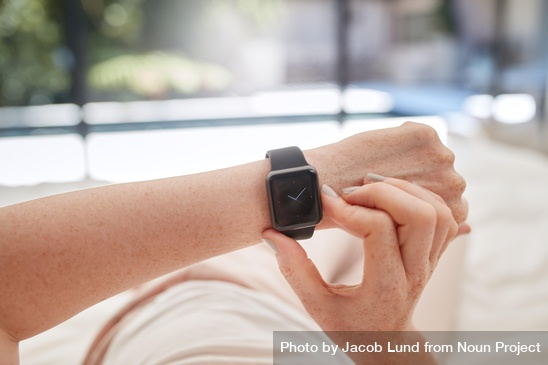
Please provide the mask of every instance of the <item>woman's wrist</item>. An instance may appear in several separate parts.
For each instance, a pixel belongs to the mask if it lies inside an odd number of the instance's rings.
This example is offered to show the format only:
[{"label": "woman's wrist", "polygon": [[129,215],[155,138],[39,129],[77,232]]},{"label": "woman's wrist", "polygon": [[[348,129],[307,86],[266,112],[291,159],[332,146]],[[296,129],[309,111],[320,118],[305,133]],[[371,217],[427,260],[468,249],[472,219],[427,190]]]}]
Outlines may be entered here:
[{"label": "woman's wrist", "polygon": [[[344,140],[333,144],[320,147],[315,149],[304,151],[305,156],[309,164],[315,167],[318,173],[320,189],[323,184],[327,184],[338,193],[344,188],[352,186],[358,186],[363,184],[363,180],[367,173],[366,160],[361,156],[366,156],[368,148],[366,144],[362,145],[359,150],[348,153],[351,149],[347,148],[348,141]],[[324,214],[324,218],[317,228],[320,229],[327,229],[336,227],[335,223]],[[363,138],[367,137],[365,132]]]}]

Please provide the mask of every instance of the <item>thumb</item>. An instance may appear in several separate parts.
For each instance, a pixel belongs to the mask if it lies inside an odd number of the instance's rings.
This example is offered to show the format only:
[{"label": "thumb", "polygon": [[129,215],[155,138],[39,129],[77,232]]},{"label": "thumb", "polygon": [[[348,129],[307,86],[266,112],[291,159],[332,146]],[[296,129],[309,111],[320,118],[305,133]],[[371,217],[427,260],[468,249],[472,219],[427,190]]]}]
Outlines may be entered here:
[{"label": "thumb", "polygon": [[268,242],[274,244],[277,250],[276,256],[280,271],[294,291],[306,307],[308,303],[315,300],[318,295],[329,294],[326,284],[314,263],[309,259],[306,252],[298,242],[273,229],[269,229],[263,232],[263,238]]}]

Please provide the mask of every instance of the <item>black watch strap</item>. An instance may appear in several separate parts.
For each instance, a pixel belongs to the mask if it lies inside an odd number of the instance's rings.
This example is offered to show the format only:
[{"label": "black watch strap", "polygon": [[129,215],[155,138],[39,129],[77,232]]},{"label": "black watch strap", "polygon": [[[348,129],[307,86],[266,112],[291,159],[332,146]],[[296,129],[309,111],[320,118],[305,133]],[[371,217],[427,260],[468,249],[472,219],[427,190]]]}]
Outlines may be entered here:
[{"label": "black watch strap", "polygon": [[283,234],[296,240],[307,239],[311,238],[313,235],[315,228],[314,226],[310,227],[291,230],[282,232]]},{"label": "black watch strap", "polygon": [[[270,158],[271,170],[280,170],[309,165],[304,156],[301,149],[295,146],[289,147],[279,149],[271,150],[266,153],[266,158]],[[281,232],[284,234],[296,240],[312,238],[315,228],[315,226],[303,228],[290,230]]]},{"label": "black watch strap", "polygon": [[305,158],[300,148],[292,146],[280,149],[271,150],[266,153],[266,157],[271,159],[271,170],[279,170],[309,165]]}]

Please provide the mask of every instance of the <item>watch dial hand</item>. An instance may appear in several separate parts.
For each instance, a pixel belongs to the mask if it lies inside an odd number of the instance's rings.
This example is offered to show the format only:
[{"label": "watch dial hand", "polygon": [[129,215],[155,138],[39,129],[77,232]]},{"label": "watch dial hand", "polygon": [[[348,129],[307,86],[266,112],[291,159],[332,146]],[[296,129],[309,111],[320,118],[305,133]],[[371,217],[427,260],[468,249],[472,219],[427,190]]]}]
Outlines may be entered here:
[{"label": "watch dial hand", "polygon": [[303,193],[306,189],[306,187],[296,196],[298,197],[293,197],[289,195],[287,195],[289,198],[295,201],[297,201],[299,198]]},{"label": "watch dial hand", "polygon": [[306,189],[306,186],[298,195],[295,199],[296,200],[301,196]]},{"label": "watch dial hand", "polygon": [[296,200],[294,201],[308,208],[309,208],[311,207],[306,204],[298,200]]}]

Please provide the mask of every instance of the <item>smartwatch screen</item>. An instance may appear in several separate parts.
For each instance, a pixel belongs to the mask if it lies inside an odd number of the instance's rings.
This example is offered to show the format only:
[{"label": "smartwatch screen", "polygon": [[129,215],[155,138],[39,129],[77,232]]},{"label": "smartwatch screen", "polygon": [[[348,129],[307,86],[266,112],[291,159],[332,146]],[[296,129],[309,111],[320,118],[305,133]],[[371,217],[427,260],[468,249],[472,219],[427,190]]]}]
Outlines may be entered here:
[{"label": "smartwatch screen", "polygon": [[284,228],[297,225],[301,226],[314,225],[318,223],[321,219],[321,208],[318,203],[317,179],[316,175],[312,170],[298,172],[272,176],[270,180],[270,186],[272,205],[275,221],[280,228]]}]

